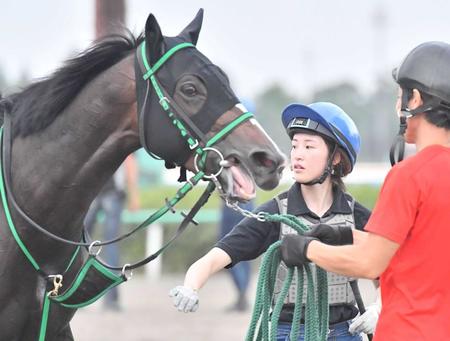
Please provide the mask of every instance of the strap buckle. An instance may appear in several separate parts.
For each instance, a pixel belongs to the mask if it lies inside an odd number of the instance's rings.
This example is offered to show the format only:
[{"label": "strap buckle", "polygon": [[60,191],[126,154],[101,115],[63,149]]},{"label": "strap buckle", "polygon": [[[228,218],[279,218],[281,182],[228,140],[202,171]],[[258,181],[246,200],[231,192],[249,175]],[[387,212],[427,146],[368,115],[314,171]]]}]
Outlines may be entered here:
[{"label": "strap buckle", "polygon": [[63,280],[63,276],[59,274],[55,275],[50,275],[47,277],[52,278],[53,278],[53,289],[47,294],[50,296],[58,296],[59,289],[63,286],[62,282]]},{"label": "strap buckle", "polygon": [[189,145],[190,150],[194,150],[195,148],[199,146],[199,143],[197,139],[193,140],[196,142],[192,145]]}]

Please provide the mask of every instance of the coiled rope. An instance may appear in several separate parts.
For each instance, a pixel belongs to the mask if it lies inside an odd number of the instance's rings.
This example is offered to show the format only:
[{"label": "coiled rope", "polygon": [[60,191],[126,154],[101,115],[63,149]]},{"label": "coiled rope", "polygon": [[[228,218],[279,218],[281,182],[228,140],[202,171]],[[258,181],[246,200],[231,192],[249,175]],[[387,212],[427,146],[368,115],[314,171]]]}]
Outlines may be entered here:
[{"label": "coiled rope", "polygon": [[[273,306],[275,281],[279,265],[281,261],[280,250],[281,241],[277,241],[269,247],[264,256],[260,268],[256,293],[256,297],[250,324],[245,341],[276,341],[279,319],[282,308],[293,279],[295,275],[297,280],[296,296],[290,339],[294,341],[298,339],[301,317],[305,278],[307,282],[305,314],[305,341],[326,341],[328,332],[329,317],[328,298],[328,284],[326,271],[317,266],[314,272],[312,264],[306,264],[301,267],[289,268],[279,296]],[[265,213],[260,214],[261,220],[283,223],[293,228],[301,235],[309,229],[295,216],[287,214],[272,214]]]}]

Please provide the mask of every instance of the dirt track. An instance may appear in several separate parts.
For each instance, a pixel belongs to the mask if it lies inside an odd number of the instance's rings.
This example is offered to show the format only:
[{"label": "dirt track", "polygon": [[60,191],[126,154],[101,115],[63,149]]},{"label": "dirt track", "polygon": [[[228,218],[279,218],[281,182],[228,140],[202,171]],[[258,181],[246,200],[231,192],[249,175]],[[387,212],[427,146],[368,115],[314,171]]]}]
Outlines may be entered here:
[{"label": "dirt track", "polygon": [[[243,313],[229,313],[225,312],[226,307],[234,300],[234,290],[230,279],[226,273],[220,273],[209,281],[207,285],[200,291],[200,308],[196,313],[186,314],[178,312],[172,305],[167,292],[173,287],[182,283],[182,276],[164,276],[159,282],[147,280],[143,277],[136,277],[121,286],[120,291],[123,309],[119,312],[103,311],[101,301],[78,311],[72,323],[72,329],[76,341],[112,341],[116,340],[137,341],[172,341],[176,340],[191,341],[231,341],[244,339],[250,317],[251,311]],[[370,283],[362,283],[361,290],[369,302],[373,300],[373,293]],[[256,279],[255,274],[252,289],[251,297],[253,300]]]}]

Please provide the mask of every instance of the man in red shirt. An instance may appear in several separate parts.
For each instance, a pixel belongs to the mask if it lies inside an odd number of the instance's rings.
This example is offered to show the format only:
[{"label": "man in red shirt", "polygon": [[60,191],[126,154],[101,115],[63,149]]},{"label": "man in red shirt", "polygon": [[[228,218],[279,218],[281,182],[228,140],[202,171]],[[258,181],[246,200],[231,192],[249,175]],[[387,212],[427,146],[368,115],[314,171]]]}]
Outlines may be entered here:
[{"label": "man in red shirt", "polygon": [[376,331],[374,340],[381,341],[427,340],[431,341],[450,340],[450,117],[450,44],[438,42],[429,42],[420,45],[411,51],[394,74],[394,78],[399,85],[399,95],[397,107],[404,124],[406,120],[405,142],[416,144],[417,154],[395,165],[386,177],[375,208],[363,232],[354,230],[351,234],[343,228],[337,230],[325,225],[320,225],[306,236],[290,235],[284,238],[281,249],[283,259],[287,265],[301,265],[311,261],[328,271],[356,277],[380,278],[383,304]]}]

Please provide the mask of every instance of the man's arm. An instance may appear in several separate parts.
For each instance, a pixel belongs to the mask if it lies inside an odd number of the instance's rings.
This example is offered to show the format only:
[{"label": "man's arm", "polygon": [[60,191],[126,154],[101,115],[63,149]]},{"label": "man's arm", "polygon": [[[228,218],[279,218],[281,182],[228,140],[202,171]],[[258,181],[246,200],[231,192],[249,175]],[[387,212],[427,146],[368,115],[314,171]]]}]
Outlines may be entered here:
[{"label": "man's arm", "polygon": [[379,277],[387,267],[398,248],[399,244],[373,233],[369,233],[356,230],[353,230],[353,238],[354,242],[352,245],[336,246],[327,245],[315,240],[311,241],[307,249],[307,258],[324,269],[332,272],[354,277],[375,279]]}]

